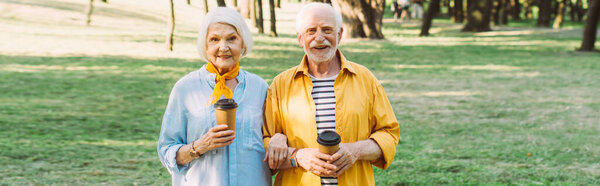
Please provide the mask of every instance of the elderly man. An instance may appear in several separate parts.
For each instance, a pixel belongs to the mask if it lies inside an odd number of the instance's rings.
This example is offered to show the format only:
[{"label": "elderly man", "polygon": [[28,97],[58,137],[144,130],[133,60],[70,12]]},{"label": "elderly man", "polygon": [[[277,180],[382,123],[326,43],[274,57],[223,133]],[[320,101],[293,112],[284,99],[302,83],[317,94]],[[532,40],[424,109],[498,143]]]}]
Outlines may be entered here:
[{"label": "elderly man", "polygon": [[[390,165],[394,157],[399,136],[399,126],[383,88],[374,75],[364,66],[348,61],[337,48],[343,32],[341,14],[327,4],[319,3],[310,3],[301,9],[296,19],[296,28],[299,45],[304,49],[305,55],[300,64],[278,75],[269,88],[265,104],[265,123],[263,127],[263,140],[267,150],[265,159],[269,164],[270,168],[279,170],[274,185],[374,185],[372,165],[385,169]],[[341,136],[340,149],[333,155],[323,154],[318,151],[317,135],[324,130],[333,130]]]}]

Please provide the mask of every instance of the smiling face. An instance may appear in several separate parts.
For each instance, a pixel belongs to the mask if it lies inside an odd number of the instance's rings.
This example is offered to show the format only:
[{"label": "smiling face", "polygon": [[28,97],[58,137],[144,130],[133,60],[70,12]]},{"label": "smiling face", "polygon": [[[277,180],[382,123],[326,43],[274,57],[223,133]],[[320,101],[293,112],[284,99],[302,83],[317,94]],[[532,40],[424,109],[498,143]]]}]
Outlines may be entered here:
[{"label": "smiling face", "polygon": [[307,55],[309,61],[317,63],[328,62],[334,58],[342,31],[336,31],[336,23],[334,15],[329,9],[318,7],[305,11],[305,16],[302,24],[303,26],[299,33],[297,33],[299,44],[304,50]]},{"label": "smiling face", "polygon": [[242,39],[234,27],[228,24],[220,23],[214,23],[209,26],[207,33],[206,43],[206,47],[207,57],[210,63],[211,63],[218,69],[220,73],[226,72],[232,69],[239,61],[240,56],[243,48],[243,41]]}]

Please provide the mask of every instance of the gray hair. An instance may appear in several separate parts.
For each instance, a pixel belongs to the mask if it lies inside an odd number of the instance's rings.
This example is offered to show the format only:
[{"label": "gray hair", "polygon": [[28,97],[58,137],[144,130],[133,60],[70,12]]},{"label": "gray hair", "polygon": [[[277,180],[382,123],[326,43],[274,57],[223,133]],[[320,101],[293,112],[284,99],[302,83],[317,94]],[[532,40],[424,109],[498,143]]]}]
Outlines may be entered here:
[{"label": "gray hair", "polygon": [[206,39],[209,26],[215,23],[222,23],[230,25],[234,27],[240,36],[243,41],[243,46],[241,56],[242,57],[249,53],[252,49],[253,45],[253,41],[252,34],[241,15],[235,9],[224,7],[218,7],[213,9],[209,13],[205,15],[200,27],[199,32],[197,45],[199,54],[201,59],[208,62],[207,54],[206,49]]},{"label": "gray hair", "polygon": [[305,12],[310,9],[318,7],[321,7],[330,9],[334,14],[334,16],[336,24],[335,29],[336,27],[336,32],[339,32],[342,27],[342,16],[340,12],[336,10],[330,5],[325,3],[321,3],[313,2],[314,3],[309,3],[302,7],[302,8],[298,13],[296,17],[296,32],[298,33],[302,33],[302,31],[304,24]]}]

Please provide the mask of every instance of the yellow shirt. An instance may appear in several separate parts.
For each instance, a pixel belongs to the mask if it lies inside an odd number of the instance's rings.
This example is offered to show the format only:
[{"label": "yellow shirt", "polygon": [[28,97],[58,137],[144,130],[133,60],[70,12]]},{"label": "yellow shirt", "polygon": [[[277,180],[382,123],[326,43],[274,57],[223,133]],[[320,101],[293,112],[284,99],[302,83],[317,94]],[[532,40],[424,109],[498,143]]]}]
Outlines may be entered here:
[{"label": "yellow shirt", "polygon": [[[383,157],[374,162],[364,161],[358,161],[338,178],[339,185],[375,185],[372,164],[385,170],[390,165],[394,157],[399,137],[399,126],[391,106],[382,86],[375,77],[366,67],[346,60],[338,49],[337,54],[340,58],[341,64],[341,69],[334,83],[334,91],[336,103],[335,108],[335,130],[341,137],[343,143],[351,143],[370,138],[377,142],[383,153]],[[263,126],[263,140],[266,149],[272,135],[282,133],[288,137],[288,146],[296,148],[318,148],[317,137],[316,118],[315,114],[316,110],[311,94],[312,84],[308,71],[306,54],[300,65],[283,72],[274,79],[268,90],[265,106],[265,122]],[[320,177],[299,167],[280,171],[275,180],[275,185],[320,185]]]}]

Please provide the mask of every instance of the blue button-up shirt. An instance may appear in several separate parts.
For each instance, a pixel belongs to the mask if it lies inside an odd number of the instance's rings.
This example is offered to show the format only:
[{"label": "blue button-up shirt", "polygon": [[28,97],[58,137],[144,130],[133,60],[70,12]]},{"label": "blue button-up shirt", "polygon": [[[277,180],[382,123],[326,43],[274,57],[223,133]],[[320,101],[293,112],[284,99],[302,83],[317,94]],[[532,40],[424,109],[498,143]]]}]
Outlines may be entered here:
[{"label": "blue button-up shirt", "polygon": [[202,68],[190,73],[179,80],[172,89],[168,104],[164,115],[157,149],[160,160],[172,176],[172,185],[271,185],[270,171],[267,165],[263,160],[265,153],[262,140],[263,106],[268,86],[264,80],[256,75],[240,70],[236,78],[239,83],[235,89],[233,99],[237,102],[235,138],[231,145],[207,152],[200,157],[185,165],[176,165],[176,153],[181,146],[188,144],[203,137],[209,129],[215,126],[215,110],[209,99],[214,89],[216,75],[207,71],[205,65]]}]

